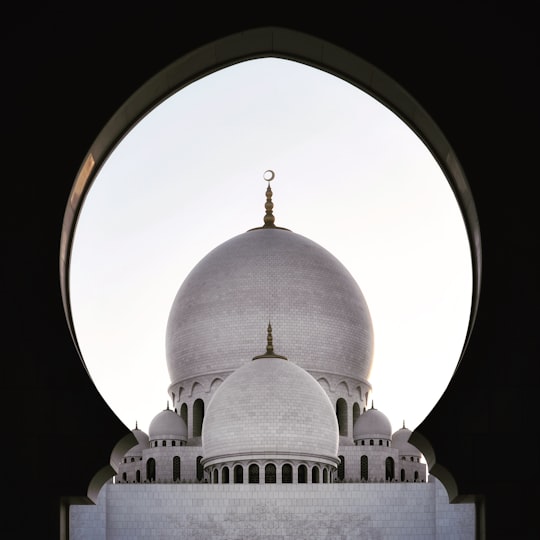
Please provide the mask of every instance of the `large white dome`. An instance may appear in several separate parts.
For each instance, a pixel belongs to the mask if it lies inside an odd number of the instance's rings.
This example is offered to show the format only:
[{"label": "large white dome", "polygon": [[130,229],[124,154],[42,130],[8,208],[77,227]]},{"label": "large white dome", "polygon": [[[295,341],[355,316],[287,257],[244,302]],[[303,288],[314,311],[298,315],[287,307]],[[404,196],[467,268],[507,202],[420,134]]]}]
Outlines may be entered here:
[{"label": "large white dome", "polygon": [[286,350],[298,365],[315,375],[319,372],[330,373],[367,381],[372,364],[373,336],[371,317],[362,292],[348,270],[327,250],[304,236],[278,227],[261,227],[236,236],[214,249],[195,266],[178,291],[171,308],[166,331],[166,352],[171,385],[201,375],[234,370],[250,359],[261,341],[260,328],[271,319],[277,338],[276,349]]},{"label": "large white dome", "polygon": [[275,457],[305,459],[336,464],[339,436],[336,416],[330,400],[318,382],[303,369],[289,361],[273,357],[262,357],[242,366],[227,378],[217,390],[210,402],[204,421],[202,433],[203,452],[206,462],[219,462],[257,457]]}]

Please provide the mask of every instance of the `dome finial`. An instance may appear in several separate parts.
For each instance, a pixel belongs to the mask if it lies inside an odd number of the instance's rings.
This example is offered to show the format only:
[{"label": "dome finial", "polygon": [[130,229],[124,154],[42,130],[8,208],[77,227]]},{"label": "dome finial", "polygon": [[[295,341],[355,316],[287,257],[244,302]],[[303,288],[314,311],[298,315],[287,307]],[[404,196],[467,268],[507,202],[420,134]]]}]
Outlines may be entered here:
[{"label": "dome finial", "polygon": [[270,321],[269,321],[267,329],[267,348],[266,353],[271,355],[274,351],[273,350],[273,344],[272,329]]},{"label": "dome finial", "polygon": [[403,429],[405,429],[405,420],[403,420]]},{"label": "dome finial", "polygon": [[288,231],[290,230],[283,227],[279,227],[275,225],[275,218],[273,214],[273,209],[274,205],[272,199],[273,192],[270,187],[270,183],[275,177],[275,172],[272,170],[268,170],[263,173],[263,178],[268,184],[266,191],[266,200],[265,205],[266,213],[264,217],[264,225],[260,227],[249,229],[250,231],[270,228],[284,230]]},{"label": "dome finial", "polygon": [[272,191],[270,187],[270,182],[274,179],[275,175],[274,171],[268,169],[263,175],[264,180],[268,182],[268,186],[266,192],[266,201],[265,205],[266,213],[264,217],[264,224],[263,228],[275,227],[274,223],[275,219],[273,212]]},{"label": "dome finial", "polygon": [[287,360],[287,358],[283,356],[274,353],[273,345],[272,328],[270,320],[267,327],[267,345],[265,354],[254,357],[253,360],[264,358],[278,358],[282,359]]},{"label": "dome finial", "polygon": [[138,423],[136,419],[135,428],[137,431],[138,429]]}]

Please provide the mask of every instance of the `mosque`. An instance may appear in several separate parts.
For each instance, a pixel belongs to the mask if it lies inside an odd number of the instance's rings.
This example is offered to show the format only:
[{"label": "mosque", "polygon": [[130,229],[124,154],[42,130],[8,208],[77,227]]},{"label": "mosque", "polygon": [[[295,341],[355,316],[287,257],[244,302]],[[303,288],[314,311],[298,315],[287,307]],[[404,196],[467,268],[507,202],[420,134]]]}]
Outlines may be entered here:
[{"label": "mosque", "polygon": [[275,224],[271,184],[275,174],[268,170],[263,178],[267,181],[264,223],[218,245],[196,265],[179,288],[171,308],[166,330],[166,349],[170,403],[152,419],[147,433],[136,426],[132,431],[138,441],[117,464],[117,475],[102,488],[96,505],[70,507],[70,538],[109,540],[163,538],[216,539],[460,539],[474,540],[474,504],[450,504],[442,483],[427,473],[420,451],[407,441],[411,432],[405,425],[394,431],[388,418],[374,406],[369,376],[373,359],[373,329],[367,302],[352,275],[330,252],[310,239]]}]

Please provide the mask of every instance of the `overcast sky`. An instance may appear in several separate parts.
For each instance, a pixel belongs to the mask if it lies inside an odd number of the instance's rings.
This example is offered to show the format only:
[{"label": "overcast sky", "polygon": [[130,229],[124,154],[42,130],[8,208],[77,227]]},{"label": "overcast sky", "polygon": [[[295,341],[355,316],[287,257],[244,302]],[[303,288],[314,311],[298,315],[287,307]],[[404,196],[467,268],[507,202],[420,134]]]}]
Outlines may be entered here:
[{"label": "overcast sky", "polygon": [[75,234],[69,278],[74,327],[85,362],[97,388],[125,425],[147,431],[151,419],[167,406],[169,381],[165,355],[165,333],[168,315],[177,290],[193,266],[212,249],[229,238],[263,224],[266,183],[262,174],[269,168],[276,172],[272,185],[276,224],[313,239],[334,254],[355,277],[370,307],[375,337],[374,363],[370,379],[375,407],[388,415],[394,431],[404,422],[412,430],[424,419],[446,388],[461,354],[469,321],[472,293],[472,270],[469,246],[461,213],[447,180],[427,148],[397,116],[363,91],[329,74],[295,62],[270,58],[243,62],[213,74],[182,89],[142,119],[117,147],[99,172],[83,206]]}]

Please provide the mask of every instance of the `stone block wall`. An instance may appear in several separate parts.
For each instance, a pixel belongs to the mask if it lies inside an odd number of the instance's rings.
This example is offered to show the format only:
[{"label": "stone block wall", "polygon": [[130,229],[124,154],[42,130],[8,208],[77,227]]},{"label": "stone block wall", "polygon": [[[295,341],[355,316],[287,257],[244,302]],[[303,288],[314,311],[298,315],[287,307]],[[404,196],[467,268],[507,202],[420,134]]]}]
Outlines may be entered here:
[{"label": "stone block wall", "polygon": [[186,484],[180,485],[108,484],[102,489],[97,506],[73,506],[70,510],[70,539],[75,540],[145,540],[159,538],[201,540],[237,539],[264,540],[278,539],[303,540],[360,540],[474,540],[474,504],[449,505],[446,491],[438,481],[432,480],[426,483],[412,484],[298,484],[280,485],[248,484],[236,485]]}]

